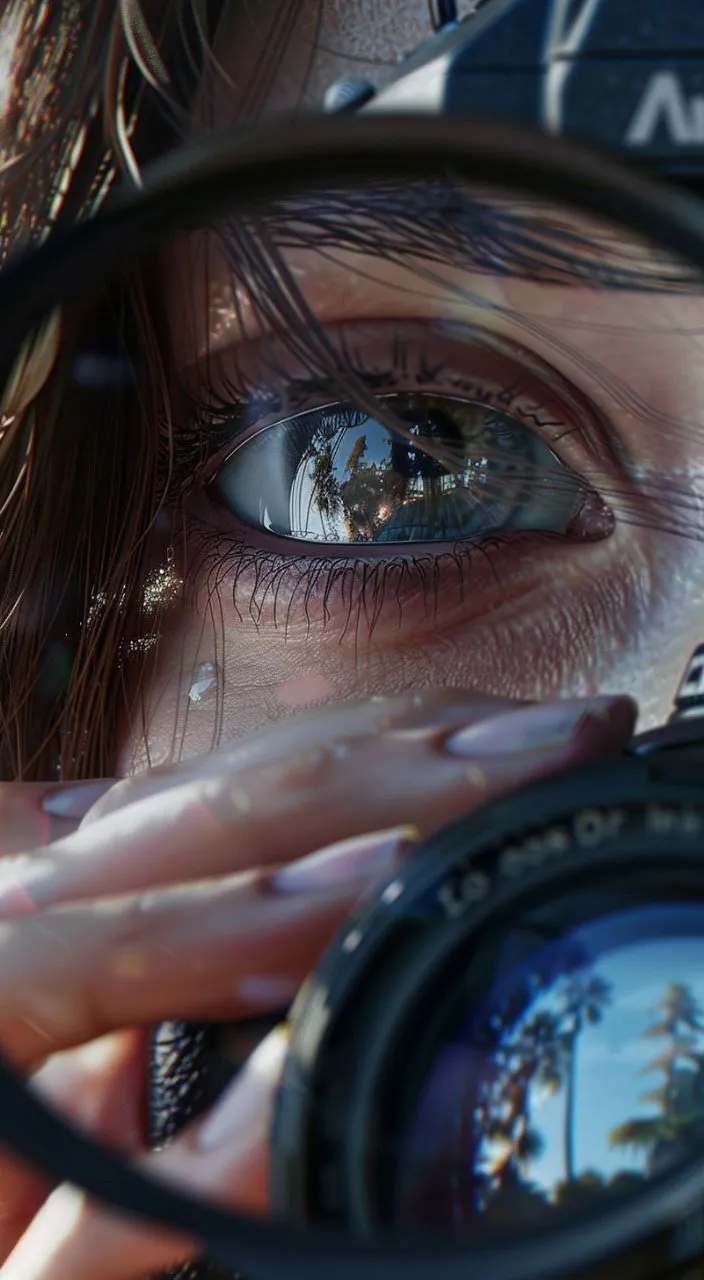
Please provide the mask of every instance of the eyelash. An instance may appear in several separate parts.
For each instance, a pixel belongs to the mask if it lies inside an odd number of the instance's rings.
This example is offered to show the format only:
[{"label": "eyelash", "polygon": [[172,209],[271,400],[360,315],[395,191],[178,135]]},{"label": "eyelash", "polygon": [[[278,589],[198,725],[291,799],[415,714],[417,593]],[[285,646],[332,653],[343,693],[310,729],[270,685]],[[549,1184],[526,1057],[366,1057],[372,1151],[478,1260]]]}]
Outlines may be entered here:
[{"label": "eyelash", "polygon": [[[349,636],[371,638],[382,613],[392,601],[400,629],[406,598],[420,596],[426,616],[437,616],[441,591],[454,590],[463,604],[468,599],[479,560],[498,579],[496,559],[509,544],[513,547],[527,541],[565,541],[565,535],[536,531],[486,535],[480,539],[426,550],[374,557],[350,551],[298,554],[292,545],[286,551],[256,544],[256,534],[230,513],[226,518],[229,528],[213,528],[212,513],[202,511],[210,481],[250,433],[336,398],[328,379],[309,375],[286,378],[286,403],[266,416],[274,420],[262,427],[261,406],[252,411],[257,399],[264,400],[242,378],[240,385],[217,392],[212,376],[197,394],[189,391],[187,420],[176,429],[170,483],[187,512],[189,579],[205,586],[210,599],[227,581],[237,619],[288,630],[295,610],[310,631],[314,610],[324,631],[336,619],[342,640]],[[448,381],[449,364],[433,360],[428,349],[417,353],[418,378],[427,393],[433,386],[493,405],[516,416],[528,429],[539,432],[551,446],[581,427],[551,416],[522,391],[520,373],[512,385],[498,391],[456,374]],[[375,393],[397,391],[410,364],[407,349],[401,338],[394,341],[395,369],[379,373],[346,351],[346,367]],[[597,537],[611,531],[604,526]]]},{"label": "eyelash", "polygon": [[[370,640],[390,597],[396,604],[399,629],[404,618],[404,601],[410,593],[421,592],[425,616],[437,616],[441,591],[456,590],[464,604],[476,561],[480,558],[493,567],[493,559],[504,547],[525,541],[562,542],[565,538],[553,533],[495,534],[433,554],[414,554],[373,560],[355,555],[321,557],[284,555],[251,546],[243,535],[223,534],[196,520],[190,528],[196,552],[190,561],[190,576],[208,581],[208,598],[217,593],[223,580],[229,583],[235,615],[240,624],[247,617],[258,629],[265,622],[288,635],[294,607],[302,611],[308,633],[313,628],[312,607],[318,604],[323,631],[337,619],[340,643],[352,633],[358,642],[363,621],[365,639]],[[238,602],[240,588],[248,599],[244,610]],[[454,582],[448,583],[448,570],[457,573]],[[333,593],[337,593],[338,608],[331,608]]]},{"label": "eyelash", "polygon": [[[338,402],[342,399],[325,376],[288,377],[286,383],[287,401],[266,414],[267,422],[262,422],[264,405],[252,412],[255,397],[242,380],[242,385],[233,387],[228,398],[217,390],[212,379],[206,382],[201,393],[188,390],[187,409],[171,439],[172,453],[169,460],[169,487],[183,499],[196,488],[205,488],[217,470],[250,435],[300,413]],[[465,381],[455,373],[450,381],[441,381],[451,366],[430,361],[428,353],[422,351],[416,380],[427,394],[433,386],[441,387],[445,395],[456,394],[518,416],[519,420],[530,429],[539,432],[551,447],[558,445],[563,437],[576,429],[562,420],[543,415],[536,402],[521,403],[520,377],[499,392],[473,378]],[[349,373],[365,382],[372,394],[396,392],[407,379],[396,370],[382,374],[365,367],[360,358],[347,362]],[[407,347],[400,340],[395,346],[402,369],[406,364]],[[270,405],[273,397],[264,397],[258,397]],[[249,430],[253,418],[254,433]]]}]

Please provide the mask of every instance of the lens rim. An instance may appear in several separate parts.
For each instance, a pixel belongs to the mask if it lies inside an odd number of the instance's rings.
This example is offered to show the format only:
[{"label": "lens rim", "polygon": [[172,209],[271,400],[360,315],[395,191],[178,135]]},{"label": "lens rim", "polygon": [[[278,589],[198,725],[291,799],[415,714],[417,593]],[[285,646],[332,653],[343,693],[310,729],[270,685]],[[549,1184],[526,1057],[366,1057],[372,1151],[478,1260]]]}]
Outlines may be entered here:
[{"label": "lens rim", "polygon": [[[285,125],[280,121],[244,135],[221,137],[204,146],[199,143],[152,167],[141,190],[117,194],[105,211],[89,222],[50,237],[44,245],[5,267],[0,275],[0,311],[13,322],[0,336],[0,380],[6,381],[22,339],[52,308],[80,295],[85,278],[104,277],[107,264],[117,270],[127,257],[155,247],[164,234],[186,228],[206,204],[213,213],[228,203],[244,209],[291,192],[352,180],[435,175],[558,200],[562,206],[592,213],[654,241],[704,271],[704,206],[684,192],[654,181],[590,149],[509,124],[395,115],[386,117],[312,118]],[[358,1280],[361,1266],[368,1280],[467,1280],[467,1245],[404,1250],[271,1223],[261,1224],[220,1210],[147,1178],[64,1122],[28,1091],[4,1058],[0,1060],[0,1140],[30,1162],[74,1183],[119,1209],[202,1240],[213,1258],[258,1280],[330,1280]],[[704,1159],[652,1195],[643,1195],[637,1223],[609,1213],[585,1232],[553,1234],[524,1250],[471,1250],[474,1267],[486,1266],[497,1280],[584,1270],[585,1259],[611,1252],[616,1239],[641,1238],[643,1220],[669,1239],[672,1218],[681,1217],[682,1204],[704,1195]]]},{"label": "lens rim", "polygon": [[[704,802],[700,773],[683,782],[674,759],[650,756],[577,769],[524,788],[447,827],[426,842],[406,864],[406,871],[380,887],[375,899],[364,904],[329,949],[292,1010],[291,1048],[278,1101],[273,1148],[274,1205],[284,1216],[302,1222],[316,1219],[303,1153],[315,1153],[322,1132],[329,1184],[348,1188],[350,1217],[364,1230],[375,1214],[364,1177],[372,1178],[379,1133],[378,1103],[389,1083],[388,1070],[395,1044],[409,1027],[419,982],[437,983],[444,967],[478,935],[492,935],[516,911],[582,890],[602,875],[606,883],[627,877],[651,878],[704,898]],[[704,1191],[704,1153],[646,1185],[635,1195],[554,1226],[511,1236],[511,1242],[461,1243],[465,1259],[505,1280],[562,1273],[586,1275],[616,1254],[622,1261],[648,1239],[647,1262],[650,1267],[663,1249],[670,1257],[692,1198]],[[457,874],[489,875],[484,894],[466,901],[456,918],[441,901],[441,887]],[[572,819],[575,839],[557,855],[549,834]],[[334,1096],[333,1111],[346,1117],[344,1132],[334,1136],[327,1096]],[[427,927],[411,941],[404,926],[409,919]],[[348,1093],[340,1093],[341,1064],[348,1056]],[[625,810],[629,821],[612,826],[607,819],[614,810]],[[437,1275],[446,1275],[440,1240]],[[500,873],[507,854],[513,873]],[[515,861],[523,839],[527,857]],[[598,825],[593,815],[601,808],[605,819]]]},{"label": "lens rim", "polygon": [[[345,1117],[344,1133],[339,1137],[349,1228],[353,1234],[402,1236],[416,1229],[411,1218],[407,1227],[385,1226],[399,1185],[402,1161],[398,1143],[407,1138],[441,1037],[458,1026],[458,1005],[462,1005],[462,1022],[469,1011],[481,1007],[482,981],[498,961],[497,942],[515,928],[524,928],[538,936],[541,928],[551,929],[551,912],[558,912],[560,937],[604,919],[604,913],[637,911],[661,905],[665,890],[673,908],[695,904],[704,910],[704,885],[699,868],[693,873],[690,859],[669,858],[664,886],[662,850],[649,859],[639,858],[638,875],[633,874],[633,857],[620,861],[606,851],[595,868],[591,862],[529,888],[523,887],[484,921],[472,920],[470,910],[465,925],[421,931],[387,952],[371,971],[359,977],[366,984],[357,1001],[342,1019],[331,1017],[330,1035],[355,1017],[357,1036],[353,1039],[353,1049],[348,1054],[345,1042],[337,1044],[334,1062],[347,1064],[334,1072],[337,1109]],[[588,1221],[611,1205],[625,1203],[625,1196],[565,1212],[552,1225],[517,1229],[478,1223],[475,1242],[489,1248],[499,1243],[502,1235],[522,1244],[539,1230],[567,1230]],[[331,1153],[333,1124],[326,1123],[325,1050],[312,1087],[320,1101],[313,1119],[318,1131],[322,1130],[332,1184],[337,1182]],[[340,1094],[340,1080],[353,1082],[345,1099]],[[399,1080],[399,1062],[408,1074],[408,1089]],[[469,1232],[458,1235],[467,1248],[474,1243]],[[356,1057],[354,1039],[362,1041],[363,1049]],[[699,886],[701,897],[693,899],[693,883]],[[540,944],[536,942],[529,954],[536,958]],[[645,1182],[631,1194],[641,1197]]]},{"label": "lens rim", "polygon": [[[0,301],[13,318],[13,353],[24,335],[53,307],[82,293],[85,275],[103,277],[107,262],[117,270],[125,258],[157,246],[162,234],[185,228],[206,206],[214,213],[228,204],[245,210],[257,204],[320,185],[326,189],[355,180],[378,180],[423,175],[533,194],[582,212],[590,212],[657,243],[704,271],[704,202],[674,185],[660,182],[598,150],[514,124],[398,114],[378,117],[313,117],[259,126],[240,134],[224,133],[182,148],[145,169],[141,188],[127,183],[113,191],[102,212],[82,224],[53,233],[45,243],[6,263],[0,278]],[[0,369],[9,339],[4,333],[0,337]]]}]

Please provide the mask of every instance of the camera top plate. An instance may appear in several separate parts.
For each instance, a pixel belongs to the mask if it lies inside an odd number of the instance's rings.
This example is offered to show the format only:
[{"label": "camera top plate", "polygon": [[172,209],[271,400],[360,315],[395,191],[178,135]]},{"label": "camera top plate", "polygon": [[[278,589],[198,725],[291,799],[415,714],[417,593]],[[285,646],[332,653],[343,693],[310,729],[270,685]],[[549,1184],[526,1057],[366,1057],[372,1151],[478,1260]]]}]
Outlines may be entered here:
[{"label": "camera top plate", "polygon": [[687,182],[704,181],[704,5],[685,0],[547,0],[484,0],[470,18],[447,26],[420,46],[399,68],[393,80],[364,107],[364,111],[419,110],[462,116],[496,116],[536,125],[549,133],[573,137],[628,156],[632,161]]}]

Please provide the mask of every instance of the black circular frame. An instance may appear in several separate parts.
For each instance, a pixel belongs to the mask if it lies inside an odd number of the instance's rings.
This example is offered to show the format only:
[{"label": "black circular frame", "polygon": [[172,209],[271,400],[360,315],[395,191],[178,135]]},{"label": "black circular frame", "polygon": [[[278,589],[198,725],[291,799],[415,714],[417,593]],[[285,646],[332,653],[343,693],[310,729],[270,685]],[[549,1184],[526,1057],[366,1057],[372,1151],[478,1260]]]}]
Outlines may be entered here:
[{"label": "black circular frame", "polygon": [[[177,153],[150,168],[142,188],[115,195],[104,212],[89,222],[62,233],[0,272],[0,313],[6,320],[0,339],[0,387],[10,371],[22,338],[55,306],[83,293],[85,280],[118,268],[128,255],[145,251],[196,216],[234,205],[244,209],[258,202],[321,186],[327,189],[356,180],[432,178],[526,192],[598,215],[654,241],[704,271],[704,205],[682,191],[655,182],[595,152],[512,125],[443,118],[390,116],[367,118],[312,118],[260,128],[240,137],[224,136]],[[39,1100],[0,1056],[0,1142],[60,1180],[68,1180],[120,1210],[198,1239],[213,1259],[256,1280],[388,1280],[467,1280],[467,1275],[490,1275],[493,1280],[525,1280],[583,1270],[629,1232],[622,1213],[607,1212],[585,1224],[489,1248],[444,1241],[425,1246],[367,1244],[357,1239],[241,1218],[146,1177],[69,1125]],[[704,1156],[639,1198],[639,1223],[646,1203],[654,1232],[667,1229],[689,1203],[695,1209],[704,1197]]]}]

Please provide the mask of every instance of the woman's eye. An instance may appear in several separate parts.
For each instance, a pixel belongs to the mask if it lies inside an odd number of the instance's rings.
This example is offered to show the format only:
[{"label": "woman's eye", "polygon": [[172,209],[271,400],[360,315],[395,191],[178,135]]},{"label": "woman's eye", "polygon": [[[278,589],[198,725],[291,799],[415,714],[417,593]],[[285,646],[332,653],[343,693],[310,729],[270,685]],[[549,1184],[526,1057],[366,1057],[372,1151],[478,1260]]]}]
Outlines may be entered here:
[{"label": "woman's eye", "polygon": [[[237,518],[257,530],[305,542],[331,544],[375,544],[451,542],[522,529],[563,535],[580,512],[589,489],[584,480],[561,461],[536,432],[514,417],[481,403],[444,396],[416,393],[382,396],[379,400],[410,428],[412,440],[395,436],[388,428],[361,411],[341,402],[295,416],[268,427],[239,447],[220,470],[214,482],[219,498]],[[423,447],[431,443],[452,452],[452,466],[445,466]]]}]

